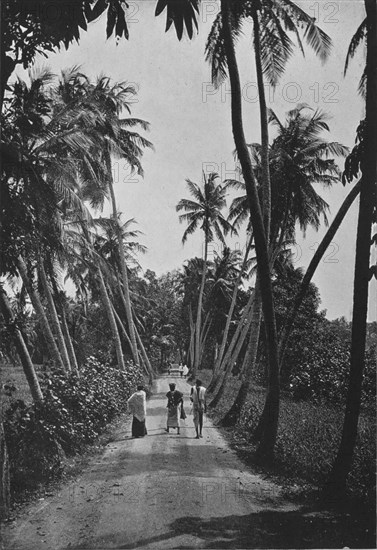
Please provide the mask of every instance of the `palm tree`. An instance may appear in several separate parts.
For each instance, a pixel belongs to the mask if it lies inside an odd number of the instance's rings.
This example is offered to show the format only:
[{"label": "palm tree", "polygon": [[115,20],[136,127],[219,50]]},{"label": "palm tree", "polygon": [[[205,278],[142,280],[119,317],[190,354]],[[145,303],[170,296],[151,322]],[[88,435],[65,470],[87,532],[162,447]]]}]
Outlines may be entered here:
[{"label": "palm tree", "polygon": [[[228,0],[221,0],[221,11],[215,22],[207,44],[207,58],[212,61],[213,79],[218,82],[226,76],[226,66],[231,84],[232,129],[237,151],[246,185],[251,216],[255,237],[256,250],[260,275],[262,298],[269,354],[270,375],[268,400],[269,414],[269,424],[259,448],[259,454],[271,458],[277,434],[279,399],[279,378],[277,338],[273,304],[268,255],[270,209],[270,183],[268,179],[268,135],[266,125],[267,116],[265,112],[261,112],[262,134],[264,147],[263,160],[264,187],[263,192],[263,214],[258,200],[256,180],[248,153],[243,127],[241,89],[238,69],[234,46],[235,39],[240,35],[243,18],[252,17],[254,24],[254,35],[258,38],[255,43],[256,63],[261,109],[265,109],[263,98],[263,71],[274,83],[284,70],[286,63],[292,52],[292,43],[284,29],[295,32],[301,46],[301,42],[296,24],[306,28],[305,36],[309,44],[313,46],[316,52],[325,57],[329,50],[330,42],[327,36],[315,26],[313,20],[292,2],[266,2],[254,3],[242,2],[232,3]],[[259,34],[260,21],[263,21],[264,34]],[[279,19],[284,22],[281,26]]]},{"label": "palm tree", "polygon": [[193,369],[192,375],[195,377],[200,362],[201,350],[202,311],[204,288],[206,279],[208,248],[208,244],[214,240],[215,236],[225,245],[224,234],[232,230],[231,224],[222,216],[221,212],[226,205],[226,189],[215,181],[220,177],[215,173],[211,173],[207,177],[203,173],[204,185],[203,190],[195,183],[188,179],[186,181],[190,193],[195,200],[181,199],[175,208],[178,212],[183,210],[187,213],[179,215],[180,222],[187,222],[188,226],[183,235],[182,242],[185,243],[188,237],[200,226],[204,233],[204,260],[200,287],[199,291],[197,312],[195,330],[195,339]]},{"label": "palm tree", "polygon": [[[339,143],[326,141],[320,134],[324,131],[329,131],[326,115],[318,110],[312,113],[307,105],[300,105],[287,113],[284,125],[271,109],[269,113],[269,121],[278,127],[278,134],[271,145],[269,154],[272,192],[270,246],[272,254],[270,269],[274,268],[275,259],[287,242],[294,243],[297,223],[304,234],[308,226],[318,229],[322,216],[327,224],[326,214],[328,205],[315,190],[315,185],[320,184],[325,188],[340,180],[340,171],[331,155],[340,156],[346,154],[347,149]],[[244,404],[254,368],[259,331],[261,319],[259,299],[256,293],[253,309],[253,326],[246,358],[250,358],[250,368],[243,370],[243,380],[238,395],[223,421],[228,425],[236,422]],[[240,196],[232,203],[230,213],[237,220],[244,220],[247,196]],[[249,148],[255,173],[262,175],[261,162],[261,146],[255,144]],[[229,181],[228,185],[240,189],[245,188],[243,182]],[[259,288],[259,281],[255,287]]]},{"label": "palm tree", "polygon": [[[103,162],[105,169],[105,187],[109,190],[114,222],[118,224],[118,214],[114,189],[112,165],[112,158],[125,159],[133,170],[142,175],[143,171],[139,160],[143,153],[143,148],[153,146],[150,142],[135,132],[129,129],[140,125],[144,130],[148,130],[148,123],[140,119],[126,118],[121,118],[123,109],[130,113],[129,98],[136,93],[134,88],[123,83],[110,84],[110,80],[105,77],[100,77],[94,86],[90,85],[88,91],[88,99],[99,108],[104,120],[102,127],[105,140],[101,144],[101,150],[97,150]],[[118,245],[123,287],[132,352],[135,364],[139,363],[136,334],[134,328],[126,262],[122,240],[122,228],[118,226]],[[96,203],[98,187],[89,185],[84,191]]]},{"label": "palm tree", "polygon": [[[351,344],[350,374],[342,436],[338,452],[329,478],[328,485],[331,492],[344,493],[346,485],[346,480],[351,467],[353,454],[357,435],[361,398],[361,390],[365,360],[365,346],[368,303],[368,288],[370,277],[370,252],[373,217],[376,211],[376,189],[377,179],[375,155],[377,144],[377,131],[375,123],[377,114],[376,103],[376,91],[377,74],[375,60],[375,53],[377,46],[377,8],[374,0],[365,0],[366,20],[364,25],[366,42],[366,65],[364,73],[366,82],[366,99],[365,120],[360,132],[362,147],[357,149],[356,153],[346,167],[346,176],[350,181],[360,169],[362,174],[356,244]],[[351,43],[351,46],[359,41],[360,27]]]}]

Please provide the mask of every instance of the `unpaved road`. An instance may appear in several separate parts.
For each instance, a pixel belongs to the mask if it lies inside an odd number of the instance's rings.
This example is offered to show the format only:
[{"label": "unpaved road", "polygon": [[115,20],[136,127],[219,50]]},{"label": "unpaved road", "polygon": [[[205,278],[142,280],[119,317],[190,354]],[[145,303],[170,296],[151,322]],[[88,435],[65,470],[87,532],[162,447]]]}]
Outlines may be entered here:
[{"label": "unpaved road", "polygon": [[[283,499],[280,487],[247,470],[206,417],[202,440],[196,440],[188,396],[190,387],[184,379],[170,377],[161,377],[156,381],[153,396],[148,403],[147,438],[131,439],[129,421],[118,433],[116,440],[109,444],[101,456],[93,458],[85,472],[77,479],[54,496],[31,506],[17,522],[5,529],[4,549],[28,550],[78,548],[146,548],[150,549],[185,548],[229,548],[330,547],[328,533],[321,522],[322,533],[318,532],[313,524],[317,516],[304,511]],[[182,423],[180,437],[173,429],[169,435],[164,431],[166,419],[166,392],[172,378],[185,396],[187,419]],[[332,547],[351,546],[346,533]],[[335,520],[330,516],[329,524]]]}]

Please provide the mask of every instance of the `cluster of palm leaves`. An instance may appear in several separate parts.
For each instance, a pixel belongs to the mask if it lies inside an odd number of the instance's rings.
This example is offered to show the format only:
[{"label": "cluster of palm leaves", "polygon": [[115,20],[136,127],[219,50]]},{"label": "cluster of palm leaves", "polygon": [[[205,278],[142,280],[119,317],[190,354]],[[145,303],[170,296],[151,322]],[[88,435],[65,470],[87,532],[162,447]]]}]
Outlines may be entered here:
[{"label": "cluster of palm leaves", "polygon": [[[141,157],[145,147],[151,147],[151,143],[137,132],[137,128],[148,129],[148,123],[123,114],[130,114],[129,99],[136,91],[125,83],[112,84],[109,79],[103,76],[92,82],[76,67],[63,73],[58,81],[47,69],[29,74],[30,84],[18,79],[5,103],[2,118],[3,131],[1,144],[3,159],[1,183],[2,205],[1,250],[1,277],[20,276],[42,325],[51,360],[64,371],[77,370],[77,361],[65,318],[64,300],[60,299],[63,270],[70,276],[83,296],[86,282],[91,281],[99,290],[112,329],[119,367],[124,367],[124,350],[128,351],[136,364],[142,363],[148,373],[153,374],[138,332],[135,328],[128,282],[128,270],[138,265],[135,253],[144,251],[137,241],[139,231],[132,229],[133,220],[123,222],[117,208],[113,182],[112,162],[116,159],[125,159],[133,171],[142,174]],[[109,197],[112,207],[112,218],[93,218],[93,211],[101,208]],[[11,321],[12,313],[2,284],[2,307]],[[33,371],[30,359],[24,364],[29,373]],[[114,306],[114,296],[121,305],[117,312]],[[34,394],[41,396],[38,384],[34,385]],[[22,345],[22,334],[17,329],[17,339]]]}]

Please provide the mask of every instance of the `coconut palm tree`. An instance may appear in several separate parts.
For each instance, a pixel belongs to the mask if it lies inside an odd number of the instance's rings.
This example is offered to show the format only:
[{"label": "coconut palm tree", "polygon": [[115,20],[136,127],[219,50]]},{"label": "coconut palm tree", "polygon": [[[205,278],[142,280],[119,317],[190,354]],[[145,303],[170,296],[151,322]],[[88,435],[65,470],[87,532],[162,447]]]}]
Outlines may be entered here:
[{"label": "coconut palm tree", "polygon": [[186,180],[189,192],[195,200],[187,199],[181,199],[175,208],[178,212],[183,210],[187,213],[179,215],[180,222],[187,222],[188,226],[184,232],[182,242],[185,243],[188,237],[200,226],[204,234],[204,249],[203,268],[198,298],[198,303],[195,330],[195,339],[193,369],[192,375],[195,376],[199,365],[201,353],[201,347],[200,343],[202,326],[202,314],[203,298],[207,269],[208,245],[211,242],[217,237],[224,246],[225,244],[224,235],[233,230],[232,226],[223,216],[221,212],[226,206],[226,190],[222,185],[215,183],[219,176],[215,173],[212,173],[207,176],[203,174],[204,183],[202,191],[199,185],[188,179]]},{"label": "coconut palm tree", "polygon": [[[318,110],[314,112],[306,105],[300,105],[288,112],[284,125],[273,110],[269,111],[269,122],[277,126],[278,133],[271,146],[269,151],[272,196],[270,248],[272,253],[271,268],[274,268],[274,259],[288,242],[294,243],[297,223],[304,234],[308,226],[318,229],[322,216],[326,225],[328,205],[316,191],[315,186],[319,184],[326,188],[340,180],[340,171],[333,156],[344,156],[348,149],[337,142],[328,142],[321,134],[329,129],[326,115]],[[243,371],[243,380],[237,397],[223,420],[227,425],[236,422],[245,401],[254,365],[261,317],[259,299],[256,294],[253,310],[253,323],[248,350],[246,357],[254,358],[249,368]],[[230,209],[230,214],[236,221],[245,219],[246,196],[241,196],[234,200]],[[261,145],[253,144],[249,149],[255,173],[261,174]],[[230,180],[228,185],[237,189],[245,189],[244,182]],[[259,282],[255,287],[259,288]]]},{"label": "coconut palm tree", "polygon": [[[371,233],[373,220],[376,212],[376,191],[377,179],[375,153],[377,146],[377,131],[375,123],[377,114],[376,103],[376,91],[377,74],[375,60],[375,53],[377,46],[377,6],[373,0],[365,0],[366,18],[364,26],[364,36],[366,40],[366,66],[363,74],[366,91],[365,119],[359,131],[359,137],[362,142],[362,147],[357,148],[346,167],[346,178],[351,181],[360,170],[362,175],[356,242],[356,249],[354,283],[351,346],[350,373],[344,421],[340,446],[327,484],[331,492],[343,494],[345,490],[347,477],[351,467],[353,454],[357,436],[361,399],[361,391],[365,358],[365,348],[369,281],[371,277],[370,260]],[[350,44],[353,48],[360,40],[360,27]]]},{"label": "coconut palm tree", "polygon": [[[102,128],[104,140],[101,141],[101,149],[96,148],[105,169],[104,180],[99,187],[89,182],[83,192],[91,201],[93,205],[101,204],[103,197],[101,190],[109,191],[112,208],[112,214],[114,221],[118,224],[118,214],[114,186],[112,164],[112,159],[122,159],[127,161],[132,170],[136,170],[139,175],[143,174],[140,158],[144,148],[148,147],[152,148],[152,144],[138,133],[130,129],[139,126],[144,130],[148,130],[148,123],[139,119],[121,117],[124,110],[130,113],[130,97],[136,93],[135,88],[122,83],[111,84],[109,79],[101,76],[94,85],[88,85],[87,96],[88,101],[98,107],[103,118]],[[122,240],[122,229],[118,226],[118,245],[123,287],[132,352],[135,363],[139,363],[137,347],[137,340],[134,328],[126,262]],[[98,194],[100,199],[98,204]]]}]

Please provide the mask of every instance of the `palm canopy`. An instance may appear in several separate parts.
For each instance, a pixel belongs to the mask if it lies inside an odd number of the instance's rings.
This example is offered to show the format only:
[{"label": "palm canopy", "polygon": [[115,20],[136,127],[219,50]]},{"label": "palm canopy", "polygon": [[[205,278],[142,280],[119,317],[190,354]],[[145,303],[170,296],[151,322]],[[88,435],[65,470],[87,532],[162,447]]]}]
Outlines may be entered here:
[{"label": "palm canopy", "polygon": [[[304,233],[309,226],[319,229],[321,215],[327,225],[327,215],[328,205],[314,188],[318,184],[326,188],[340,181],[340,170],[336,163],[335,157],[345,156],[349,149],[337,142],[329,142],[322,137],[323,131],[330,132],[327,122],[329,117],[320,110],[313,111],[306,105],[302,104],[287,113],[285,124],[281,123],[274,111],[269,110],[269,121],[278,128],[278,136],[274,139],[271,149],[272,218],[275,234],[280,230],[285,232],[287,237],[294,239],[294,228],[296,221]],[[286,219],[290,212],[290,220]],[[286,220],[286,228],[282,227]]]},{"label": "palm canopy", "polygon": [[[260,28],[260,48],[262,69],[268,81],[272,86],[276,85],[294,51],[295,40],[300,50],[304,54],[303,41],[319,56],[322,61],[326,61],[331,49],[331,38],[315,24],[315,20],[291,0],[265,0],[253,1],[246,0],[238,2],[230,2],[233,41],[241,35],[243,23],[247,20],[257,21]],[[206,43],[206,58],[211,64],[213,81],[218,87],[227,76],[227,70],[222,19],[221,11],[215,19]]]},{"label": "palm canopy", "polygon": [[189,235],[193,234],[199,226],[204,231],[206,243],[212,242],[216,236],[225,245],[224,233],[225,235],[230,231],[235,231],[233,227],[223,216],[221,212],[226,206],[226,188],[220,184],[216,184],[216,180],[220,177],[215,173],[211,173],[207,176],[203,174],[204,183],[203,190],[195,183],[188,179],[186,181],[188,189],[194,200],[186,199],[181,199],[176,207],[177,212],[184,210],[187,213],[179,215],[179,222],[188,222],[188,226],[184,232],[181,242],[185,243]]},{"label": "palm canopy", "polygon": [[[272,234],[276,238],[279,233],[284,233],[283,237],[294,241],[295,226],[297,222],[304,233],[309,226],[318,229],[322,215],[326,224],[328,205],[313,187],[318,184],[328,187],[340,180],[340,172],[334,157],[345,156],[349,150],[337,142],[328,142],[322,137],[323,131],[329,131],[326,114],[318,110],[313,112],[307,105],[299,105],[294,109],[288,112],[284,123],[281,122],[274,111],[269,110],[269,122],[277,127],[277,134],[270,148],[270,159],[272,202]],[[229,218],[237,227],[248,218],[249,209],[246,194],[233,199],[229,211]],[[261,173],[260,144],[251,144],[249,150],[256,176]],[[236,180],[227,180],[226,185],[238,190],[245,190],[245,182]]]}]

